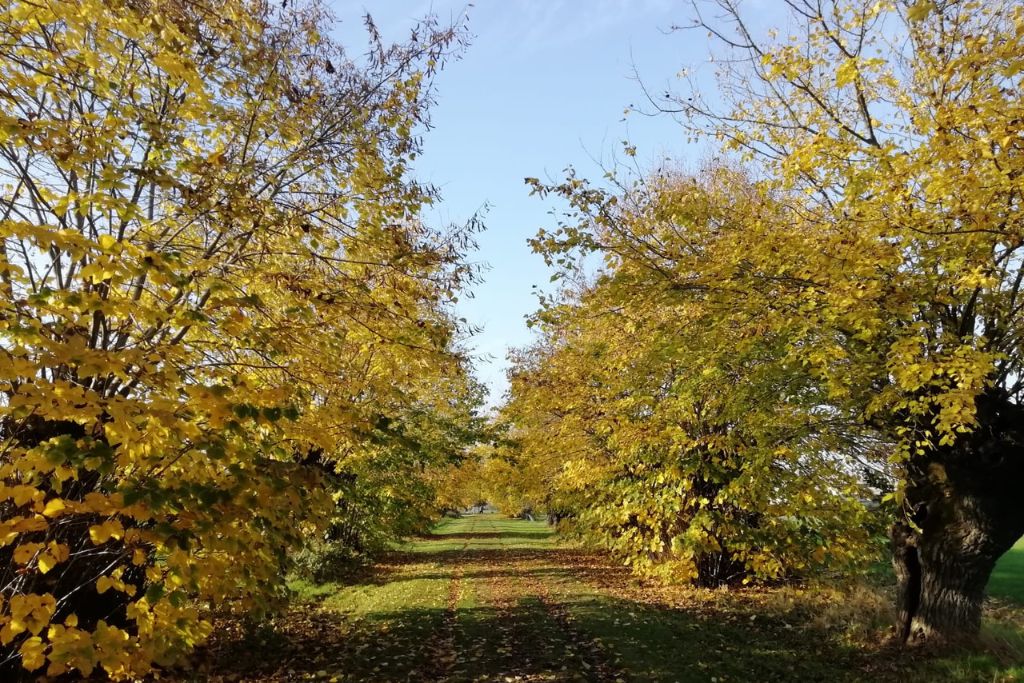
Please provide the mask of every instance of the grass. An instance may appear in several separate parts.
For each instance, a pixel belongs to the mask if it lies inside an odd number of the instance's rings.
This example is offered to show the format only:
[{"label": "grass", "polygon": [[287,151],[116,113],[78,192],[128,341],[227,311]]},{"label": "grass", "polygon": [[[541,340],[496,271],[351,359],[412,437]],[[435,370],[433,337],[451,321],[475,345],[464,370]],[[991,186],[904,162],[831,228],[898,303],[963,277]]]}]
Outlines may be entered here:
[{"label": "grass", "polygon": [[[273,639],[263,637],[257,653],[220,652],[209,679],[277,681],[311,679],[334,681],[722,681],[943,681],[991,683],[1024,679],[1024,669],[1014,664],[1024,658],[1024,611],[1005,604],[985,626],[985,651],[928,656],[896,650],[884,644],[885,607],[875,592],[787,589],[723,591],[641,585],[602,558],[561,544],[545,523],[512,520],[493,514],[443,520],[428,537],[410,539],[356,585],[291,583],[296,607],[275,625]],[[995,588],[1008,597],[1022,589],[1024,548],[1001,561]]]},{"label": "grass", "polygon": [[1024,604],[1024,539],[1022,539],[1000,559],[995,568],[989,582],[988,591],[990,595]]}]

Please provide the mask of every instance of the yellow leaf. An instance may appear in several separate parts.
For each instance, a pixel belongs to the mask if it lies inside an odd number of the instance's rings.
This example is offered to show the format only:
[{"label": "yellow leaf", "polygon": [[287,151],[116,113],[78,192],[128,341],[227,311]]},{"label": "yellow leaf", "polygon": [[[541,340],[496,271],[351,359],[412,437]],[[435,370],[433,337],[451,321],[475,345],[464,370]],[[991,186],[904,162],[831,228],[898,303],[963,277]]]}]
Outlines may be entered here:
[{"label": "yellow leaf", "polygon": [[23,517],[16,520],[12,520],[11,525],[14,532],[24,533],[42,531],[47,529],[49,525],[44,517],[40,515],[35,515],[32,517]]},{"label": "yellow leaf", "polygon": [[48,545],[46,551],[40,554],[37,560],[37,565],[41,573],[45,574],[56,565],[67,560],[70,555],[70,548],[66,545],[51,541]]},{"label": "yellow leaf", "polygon": [[32,486],[22,485],[14,487],[9,491],[15,506],[21,506],[31,501],[39,491]]},{"label": "yellow leaf", "polygon": [[918,0],[915,4],[910,7],[907,12],[907,17],[910,21],[915,22],[922,21],[928,17],[935,8],[933,0]]},{"label": "yellow leaf", "polygon": [[111,538],[118,539],[123,538],[124,530],[120,522],[113,520],[109,520],[99,525],[90,526],[89,531],[90,538],[94,544],[98,545],[108,542]]},{"label": "yellow leaf", "polygon": [[33,671],[43,666],[46,660],[45,655],[47,647],[43,642],[41,638],[37,636],[33,636],[25,641],[19,650],[22,657],[22,667],[29,671]]},{"label": "yellow leaf", "polygon": [[837,69],[836,78],[836,86],[843,87],[851,83],[856,79],[858,72],[856,61],[853,59],[848,59]]},{"label": "yellow leaf", "polygon": [[42,543],[26,543],[16,547],[13,554],[13,558],[16,563],[24,565],[28,564],[39,550],[44,547]]},{"label": "yellow leaf", "polygon": [[61,513],[66,507],[63,500],[59,498],[54,498],[47,502],[42,513],[45,517],[53,517]]},{"label": "yellow leaf", "polygon": [[38,558],[37,565],[40,573],[45,574],[49,572],[52,568],[58,564],[55,558],[47,552],[43,552]]}]

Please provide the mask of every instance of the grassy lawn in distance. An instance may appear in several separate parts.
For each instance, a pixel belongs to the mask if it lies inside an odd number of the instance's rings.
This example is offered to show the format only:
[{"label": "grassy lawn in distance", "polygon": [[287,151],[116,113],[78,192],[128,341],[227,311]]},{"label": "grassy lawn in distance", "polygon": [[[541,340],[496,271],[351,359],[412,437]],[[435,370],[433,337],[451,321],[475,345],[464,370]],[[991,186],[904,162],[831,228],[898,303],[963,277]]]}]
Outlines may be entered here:
[{"label": "grassy lawn in distance", "polygon": [[1020,539],[1017,544],[1000,559],[990,579],[988,590],[989,594],[995,597],[1013,600],[1020,603],[1024,603],[1024,539]]}]

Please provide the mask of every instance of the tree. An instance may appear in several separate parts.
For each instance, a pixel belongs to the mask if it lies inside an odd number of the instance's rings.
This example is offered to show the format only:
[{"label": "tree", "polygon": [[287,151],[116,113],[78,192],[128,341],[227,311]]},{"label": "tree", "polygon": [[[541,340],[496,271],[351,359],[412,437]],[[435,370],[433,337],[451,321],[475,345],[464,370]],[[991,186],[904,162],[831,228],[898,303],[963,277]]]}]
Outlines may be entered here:
[{"label": "tree", "polygon": [[[574,203],[573,220],[557,235],[543,235],[536,245],[552,259],[597,249],[605,253],[605,268],[594,280],[570,288],[537,316],[542,335],[536,347],[520,354],[512,376],[511,400],[502,412],[518,431],[518,444],[526,462],[545,463],[561,499],[575,501],[579,529],[644,574],[711,585],[780,578],[851,565],[865,556],[863,490],[836,454],[870,446],[872,441],[842,414],[822,407],[821,384],[799,365],[785,363],[788,339],[731,302],[735,294],[702,285],[706,274],[695,270],[729,252],[744,235],[751,211],[763,209],[761,199],[742,175],[725,168],[712,170],[699,182],[676,176],[653,178],[622,194],[607,194],[573,178],[554,189]],[[647,240],[662,247],[658,254],[636,250]]]},{"label": "tree", "polygon": [[443,473],[459,468],[474,458],[479,442],[487,438],[485,421],[477,412],[484,396],[484,388],[472,379],[467,368],[437,368],[443,372],[423,386],[433,392],[429,399],[415,406],[405,414],[397,413],[394,418],[378,426],[378,434],[367,440],[370,445],[361,456],[346,461],[346,465],[360,471],[359,479],[365,492],[362,498],[370,500],[374,510],[364,524],[378,529],[378,548],[383,549],[386,543],[413,533],[425,533],[439,512],[437,501],[448,493],[439,479]]},{"label": "tree", "polygon": [[365,443],[385,414],[403,418],[448,395],[427,385],[441,373],[464,371],[449,303],[473,272],[461,263],[470,232],[432,230],[416,217],[435,195],[408,177],[431,96],[430,77],[460,40],[458,31],[425,23],[405,45],[385,46],[370,27],[370,52],[357,62],[327,37],[328,17],[318,5],[227,0],[212,8],[197,2],[16,1],[0,9],[0,177],[4,187],[0,211],[0,284],[4,317],[0,329],[0,664],[56,675],[102,668],[113,678],[131,677],[178,658],[211,630],[201,613],[208,603],[263,610],[281,583],[289,552],[308,530],[324,525],[333,504],[318,461],[334,462]]},{"label": "tree", "polygon": [[[1024,511],[1016,502],[1024,464],[1021,285],[1024,226],[1021,221],[1021,74],[1024,69],[1024,8],[1013,2],[789,2],[793,35],[783,39],[755,32],[733,0],[719,0],[713,20],[699,10],[696,25],[730,54],[718,62],[723,106],[705,101],[697,88],[655,102],[660,109],[677,113],[691,134],[713,137],[749,167],[763,208],[748,215],[730,247],[696,261],[701,248],[683,249],[689,235],[625,234],[614,254],[663,277],[667,286],[733,293],[732,304],[751,313],[768,334],[787,336],[786,362],[804,364],[821,383],[826,404],[840,413],[851,412],[893,446],[891,461],[900,471],[896,499],[902,511],[891,535],[899,584],[899,633],[903,639],[957,639],[978,632],[985,585],[995,562],[1024,532]],[[592,191],[572,179],[559,189],[611,231],[616,227]],[[667,213],[666,228],[693,223],[689,215]],[[570,244],[581,237],[563,233]]]},{"label": "tree", "polygon": [[409,405],[393,405],[377,418],[372,430],[351,447],[317,460],[335,505],[325,529],[307,539],[307,547],[298,560],[298,573],[319,581],[343,579],[354,567],[372,560],[405,536],[425,533],[441,511],[465,507],[469,504],[456,502],[466,492],[453,487],[473,472],[474,448],[485,437],[484,421],[477,413],[484,392],[466,368],[438,364],[435,369],[442,374],[423,376],[422,387],[425,394]]}]

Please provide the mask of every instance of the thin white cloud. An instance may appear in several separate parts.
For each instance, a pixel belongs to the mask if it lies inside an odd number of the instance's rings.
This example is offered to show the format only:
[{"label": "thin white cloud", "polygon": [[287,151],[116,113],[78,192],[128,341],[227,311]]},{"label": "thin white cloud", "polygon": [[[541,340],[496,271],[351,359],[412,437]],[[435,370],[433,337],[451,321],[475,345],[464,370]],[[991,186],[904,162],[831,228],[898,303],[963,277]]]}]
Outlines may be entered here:
[{"label": "thin white cloud", "polygon": [[473,50],[513,51],[527,54],[555,48],[570,48],[586,41],[611,36],[624,25],[642,17],[665,17],[667,22],[677,18],[681,8],[671,0],[474,0],[406,0],[384,3],[350,3],[345,0],[327,0],[336,15],[349,23],[356,22],[366,12],[370,13],[387,39],[403,40],[405,31],[419,19],[432,12],[444,20],[457,21],[468,12],[470,29],[478,38]]},{"label": "thin white cloud", "polygon": [[484,45],[498,41],[503,49],[516,49],[523,52],[532,52],[555,47],[568,47],[615,31],[625,23],[642,16],[669,16],[675,6],[670,0],[482,0],[470,12],[471,22]]}]

